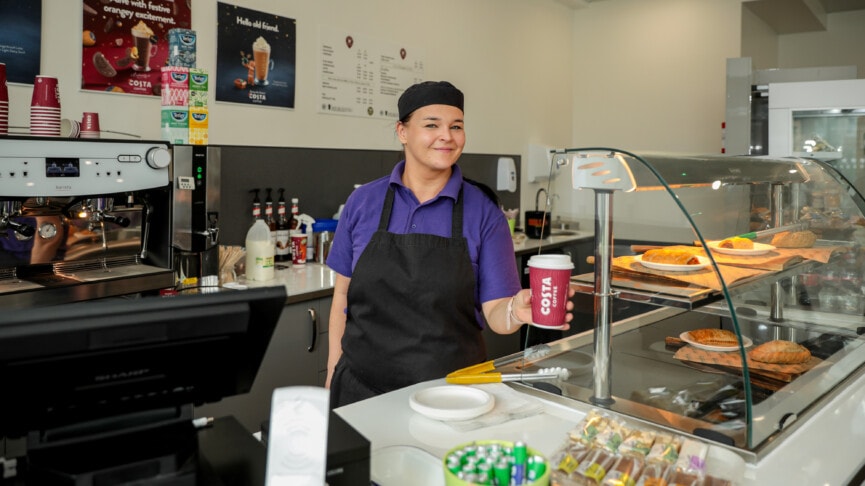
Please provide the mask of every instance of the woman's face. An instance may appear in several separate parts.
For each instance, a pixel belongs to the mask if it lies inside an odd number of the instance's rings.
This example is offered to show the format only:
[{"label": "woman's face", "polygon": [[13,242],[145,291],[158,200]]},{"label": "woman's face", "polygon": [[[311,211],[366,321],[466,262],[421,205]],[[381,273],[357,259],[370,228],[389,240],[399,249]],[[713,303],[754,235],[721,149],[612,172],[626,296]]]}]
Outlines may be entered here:
[{"label": "woman's face", "polygon": [[414,111],[406,123],[398,122],[397,131],[400,141],[405,146],[406,160],[407,164],[419,164],[431,170],[443,170],[448,169],[456,163],[462,152],[465,144],[465,135],[462,109],[448,105],[427,105]]}]

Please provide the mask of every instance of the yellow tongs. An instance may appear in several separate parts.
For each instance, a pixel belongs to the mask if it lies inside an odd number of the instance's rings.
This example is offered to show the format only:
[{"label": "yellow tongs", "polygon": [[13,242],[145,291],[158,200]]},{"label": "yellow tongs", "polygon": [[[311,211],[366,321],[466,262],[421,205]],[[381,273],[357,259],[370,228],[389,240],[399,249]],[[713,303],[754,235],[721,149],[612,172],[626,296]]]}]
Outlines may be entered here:
[{"label": "yellow tongs", "polygon": [[454,384],[471,384],[494,383],[513,381],[533,381],[557,379],[567,379],[569,372],[566,368],[544,368],[535,372],[506,374],[494,370],[499,367],[522,360],[521,367],[525,367],[546,356],[550,351],[549,346],[542,344],[526,349],[522,355],[515,355],[487,361],[460,369],[450,373],[446,377],[446,382]]}]

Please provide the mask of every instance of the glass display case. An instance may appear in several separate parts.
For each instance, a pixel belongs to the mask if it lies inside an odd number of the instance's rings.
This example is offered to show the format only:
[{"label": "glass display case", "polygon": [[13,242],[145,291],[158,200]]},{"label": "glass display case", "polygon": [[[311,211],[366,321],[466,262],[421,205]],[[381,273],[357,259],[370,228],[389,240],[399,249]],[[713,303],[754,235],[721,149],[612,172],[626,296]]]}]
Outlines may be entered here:
[{"label": "glass display case", "polygon": [[[865,348],[860,334],[865,330],[865,202],[846,178],[826,162],[804,158],[791,158],[636,154],[609,148],[559,150],[553,162],[572,171],[574,190],[594,193],[595,230],[594,273],[571,277],[573,288],[594,296],[594,330],[524,351],[499,369],[504,373],[526,373],[557,366],[568,368],[571,376],[546,387],[555,401],[576,401],[622,414],[635,421],[724,444],[755,463],[851,381],[865,373]],[[612,323],[612,308],[619,300],[645,304],[647,312]],[[732,331],[733,342],[702,340],[700,329]],[[614,244],[617,234],[645,234],[644,244],[622,247]]]},{"label": "glass display case", "polygon": [[848,109],[834,108],[832,109],[806,110],[791,110],[793,135],[791,153],[797,156],[814,158],[828,162],[850,180],[860,193],[865,192],[865,109]]}]

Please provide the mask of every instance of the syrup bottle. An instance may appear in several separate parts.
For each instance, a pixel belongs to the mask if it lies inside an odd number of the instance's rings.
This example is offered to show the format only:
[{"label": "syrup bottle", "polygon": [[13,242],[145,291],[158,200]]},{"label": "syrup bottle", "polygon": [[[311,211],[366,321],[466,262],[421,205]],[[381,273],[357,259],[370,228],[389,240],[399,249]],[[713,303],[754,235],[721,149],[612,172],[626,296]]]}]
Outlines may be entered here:
[{"label": "syrup bottle", "polygon": [[282,262],[291,260],[290,239],[289,241],[290,229],[290,225],[287,213],[286,203],[284,196],[284,188],[279,188],[279,198],[277,204],[276,231],[275,256],[275,260]]}]

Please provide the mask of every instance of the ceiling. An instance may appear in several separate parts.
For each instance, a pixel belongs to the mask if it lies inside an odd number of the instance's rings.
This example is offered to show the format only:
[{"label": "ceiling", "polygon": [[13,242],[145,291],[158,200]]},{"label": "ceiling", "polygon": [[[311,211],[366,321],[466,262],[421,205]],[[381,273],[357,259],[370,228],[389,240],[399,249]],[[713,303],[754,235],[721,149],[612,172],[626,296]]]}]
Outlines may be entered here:
[{"label": "ceiling", "polygon": [[788,34],[826,30],[826,15],[828,14],[859,10],[865,10],[865,0],[753,0],[743,2],[743,6],[751,11],[765,22],[779,34]]}]

